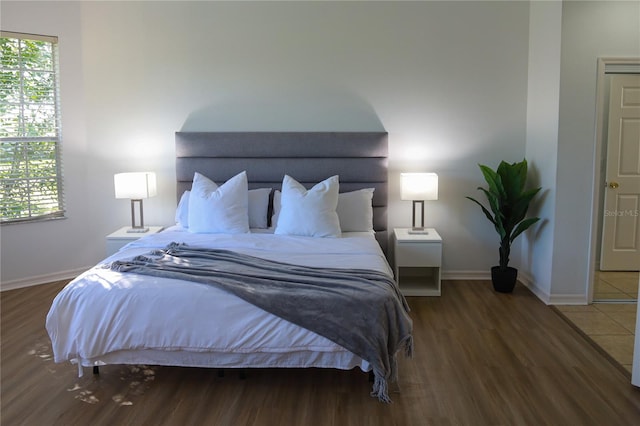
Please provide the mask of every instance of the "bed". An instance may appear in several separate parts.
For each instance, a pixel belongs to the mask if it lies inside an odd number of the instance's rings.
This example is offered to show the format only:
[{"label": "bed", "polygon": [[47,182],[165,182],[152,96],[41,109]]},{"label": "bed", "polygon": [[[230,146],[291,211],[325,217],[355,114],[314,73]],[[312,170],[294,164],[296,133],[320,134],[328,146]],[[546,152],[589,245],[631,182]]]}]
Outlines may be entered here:
[{"label": "bed", "polygon": [[397,353],[412,353],[411,321],[406,303],[397,287],[386,259],[387,133],[336,132],[236,132],[232,133],[176,132],[176,160],[177,194],[176,225],[135,241],[71,281],[54,300],[46,321],[56,362],[75,362],[81,376],[84,368],[112,364],[138,364],[220,368],[359,368],[374,375],[372,395],[389,402],[387,384],[397,378]]}]

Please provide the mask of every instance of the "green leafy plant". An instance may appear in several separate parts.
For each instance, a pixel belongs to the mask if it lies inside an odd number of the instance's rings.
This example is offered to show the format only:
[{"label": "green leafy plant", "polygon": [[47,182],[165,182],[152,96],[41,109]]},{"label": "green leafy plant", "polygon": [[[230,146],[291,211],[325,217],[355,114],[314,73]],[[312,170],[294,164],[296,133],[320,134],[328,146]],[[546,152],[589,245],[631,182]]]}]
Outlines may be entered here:
[{"label": "green leafy plant", "polygon": [[525,190],[528,169],[526,160],[524,159],[520,162],[510,164],[504,161],[501,162],[496,171],[484,165],[479,165],[489,189],[478,187],[485,195],[489,203],[490,210],[485,207],[478,201],[471,197],[466,197],[480,206],[483,212],[490,222],[492,222],[500,238],[499,254],[500,258],[499,267],[502,272],[508,268],[511,245],[515,238],[539,220],[539,217],[525,218],[531,201],[542,188],[537,188]]}]

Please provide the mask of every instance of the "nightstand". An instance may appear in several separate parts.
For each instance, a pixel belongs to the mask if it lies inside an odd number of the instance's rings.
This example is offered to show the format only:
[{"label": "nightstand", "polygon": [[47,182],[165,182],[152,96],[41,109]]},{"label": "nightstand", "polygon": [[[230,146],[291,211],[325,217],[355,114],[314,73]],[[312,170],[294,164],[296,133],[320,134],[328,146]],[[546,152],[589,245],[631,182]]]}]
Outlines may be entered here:
[{"label": "nightstand", "polygon": [[394,233],[394,253],[395,275],[400,289],[405,296],[441,296],[441,291],[442,239],[435,229],[427,228],[428,234],[410,234],[408,228],[395,228]]},{"label": "nightstand", "polygon": [[110,256],[115,253],[121,248],[128,243],[136,240],[148,235],[154,234],[159,232],[165,227],[161,226],[148,226],[149,230],[144,233],[128,233],[127,231],[131,226],[125,226],[112,233],[106,237],[106,248],[107,256]]}]

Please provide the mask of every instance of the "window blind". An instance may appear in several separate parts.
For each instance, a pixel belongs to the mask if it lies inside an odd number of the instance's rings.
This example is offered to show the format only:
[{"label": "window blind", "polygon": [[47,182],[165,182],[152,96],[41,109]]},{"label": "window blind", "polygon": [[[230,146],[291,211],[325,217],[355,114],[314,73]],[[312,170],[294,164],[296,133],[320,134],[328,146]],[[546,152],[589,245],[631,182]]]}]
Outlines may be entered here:
[{"label": "window blind", "polygon": [[3,223],[64,217],[64,208],[62,188],[61,146],[57,37],[15,33],[1,31],[0,36],[0,186],[0,214]]}]

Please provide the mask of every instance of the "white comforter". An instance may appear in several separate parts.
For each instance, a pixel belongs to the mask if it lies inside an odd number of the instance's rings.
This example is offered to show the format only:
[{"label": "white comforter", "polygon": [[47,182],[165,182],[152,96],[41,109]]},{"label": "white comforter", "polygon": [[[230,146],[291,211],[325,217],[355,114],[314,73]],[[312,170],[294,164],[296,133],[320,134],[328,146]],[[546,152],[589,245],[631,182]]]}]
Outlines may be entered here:
[{"label": "white comforter", "polygon": [[100,365],[106,363],[152,363],[172,365],[226,367],[297,367],[368,368],[368,363],[325,338],[264,311],[232,295],[213,287],[185,281],[114,272],[102,266],[112,260],[128,258],[163,247],[172,242],[184,242],[195,247],[223,248],[263,258],[310,266],[371,269],[393,275],[373,235],[346,235],[342,238],[318,238],[287,236],[259,233],[234,235],[218,234],[192,234],[176,226],[163,232],[145,237],[131,244],[69,283],[54,300],[46,321],[46,328],[51,338],[55,362],[71,361],[83,366]]}]

